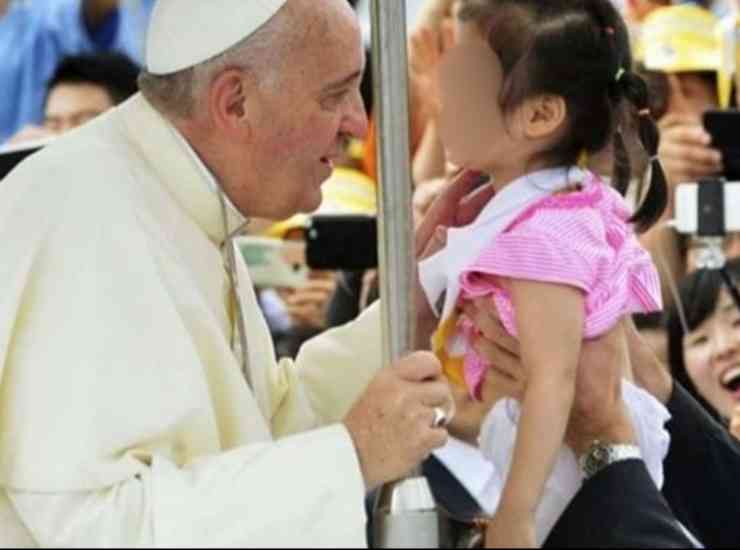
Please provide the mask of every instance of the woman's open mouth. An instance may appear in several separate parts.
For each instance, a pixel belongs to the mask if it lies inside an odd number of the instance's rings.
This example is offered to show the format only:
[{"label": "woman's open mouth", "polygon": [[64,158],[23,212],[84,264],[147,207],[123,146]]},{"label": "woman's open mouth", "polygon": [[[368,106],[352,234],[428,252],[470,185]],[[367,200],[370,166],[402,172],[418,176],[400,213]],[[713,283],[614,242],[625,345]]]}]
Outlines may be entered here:
[{"label": "woman's open mouth", "polygon": [[740,400],[740,366],[735,366],[725,371],[720,378],[720,383],[722,387],[733,395],[736,399]]}]

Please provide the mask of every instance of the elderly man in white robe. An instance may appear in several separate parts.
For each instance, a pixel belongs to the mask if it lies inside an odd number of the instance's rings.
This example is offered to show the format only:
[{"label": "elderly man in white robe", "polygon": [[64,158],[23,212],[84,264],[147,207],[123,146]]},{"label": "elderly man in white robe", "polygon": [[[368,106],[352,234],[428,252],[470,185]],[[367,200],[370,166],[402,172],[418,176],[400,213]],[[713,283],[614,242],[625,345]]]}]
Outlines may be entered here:
[{"label": "elderly man in white robe", "polygon": [[[0,186],[0,508],[0,546],[365,546],[365,492],[404,474],[447,440],[440,412],[449,411],[451,397],[437,360],[430,353],[416,353],[382,369],[377,306],[353,323],[306,344],[296,362],[275,362],[268,329],[258,308],[244,263],[235,255],[231,238],[250,216],[279,219],[319,206],[321,182],[330,175],[332,160],[346,136],[363,136],[367,123],[358,89],[364,61],[359,25],[345,0],[159,0],[152,15],[142,94],[65,137],[19,166]],[[461,203],[473,212],[489,198],[470,201],[473,182],[460,180],[438,204],[417,236],[420,251],[433,237],[435,226],[461,220]],[[427,339],[435,319],[420,316],[420,341]]]}]

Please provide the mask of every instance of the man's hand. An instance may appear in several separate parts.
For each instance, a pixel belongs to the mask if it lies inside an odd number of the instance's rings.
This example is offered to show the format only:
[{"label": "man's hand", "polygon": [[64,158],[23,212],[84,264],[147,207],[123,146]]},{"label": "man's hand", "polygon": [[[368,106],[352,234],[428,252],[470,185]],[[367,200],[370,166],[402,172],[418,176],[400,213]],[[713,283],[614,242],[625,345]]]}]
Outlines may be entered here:
[{"label": "man's hand", "polygon": [[667,366],[662,364],[649,344],[642,338],[632,320],[625,320],[625,326],[631,363],[636,383],[663,404],[667,405],[673,391],[674,382]]},{"label": "man's hand", "polygon": [[496,308],[485,298],[479,298],[464,305],[464,315],[474,323],[479,332],[473,343],[474,348],[480,357],[486,358],[490,366],[482,387],[482,399],[492,405],[502,398],[513,398],[519,400],[523,399],[526,382],[525,372],[521,360],[519,342],[506,331],[499,319]]},{"label": "man's hand", "polygon": [[[621,395],[621,379],[630,369],[629,359],[623,326],[619,325],[605,336],[595,340],[584,341],[579,362],[575,399],[566,434],[566,443],[579,455],[586,451],[595,440],[618,444],[630,444],[635,442],[635,434]],[[494,365],[487,373],[487,377],[504,382],[510,397],[520,397],[526,384],[518,344],[504,329],[499,320],[495,306],[490,300],[480,299],[465,307],[465,315],[474,322],[481,334],[481,339],[476,345],[478,352],[489,364]]]},{"label": "man's hand", "polygon": [[456,175],[434,201],[416,230],[415,236],[417,260],[426,258],[441,248],[439,240],[434,238],[436,233],[439,229],[444,230],[451,227],[459,227],[471,224],[494,195],[495,191],[492,186],[487,184],[482,174],[472,171],[463,171]]},{"label": "man's hand", "polygon": [[414,192],[412,202],[412,207],[414,211],[414,220],[416,224],[422,220],[437,197],[451,184],[443,178],[439,178],[422,182],[417,185]]},{"label": "man's hand", "polygon": [[626,406],[622,397],[622,379],[630,370],[629,358],[625,336],[624,327],[620,324],[609,333],[598,339],[584,342],[579,364],[574,405],[566,434],[566,442],[578,456],[584,454],[596,440],[611,444],[635,444],[636,436]]},{"label": "man's hand", "polygon": [[[443,248],[446,241],[446,230],[451,227],[459,227],[471,224],[496,192],[491,185],[484,184],[481,173],[465,171],[457,175],[446,188],[442,191],[429,208],[424,218],[417,227],[415,235],[417,260],[425,259]],[[437,324],[437,319],[429,305],[419,281],[417,281],[416,291],[417,325],[416,349],[429,349],[431,336]]]},{"label": "man's hand", "polygon": [[442,368],[436,357],[429,352],[418,352],[410,355],[378,373],[365,392],[346,417],[345,424],[354,442],[368,491],[402,477],[423,461],[432,451],[446,444],[448,434],[444,427],[434,427],[435,406],[451,412],[453,405],[452,396],[448,385],[442,378]]}]

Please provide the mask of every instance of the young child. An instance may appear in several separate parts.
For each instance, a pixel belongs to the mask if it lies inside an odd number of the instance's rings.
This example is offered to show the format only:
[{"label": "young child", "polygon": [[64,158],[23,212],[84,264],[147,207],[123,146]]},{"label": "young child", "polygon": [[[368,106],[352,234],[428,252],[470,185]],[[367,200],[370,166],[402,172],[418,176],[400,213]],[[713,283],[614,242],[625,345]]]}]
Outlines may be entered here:
[{"label": "young child", "polygon": [[[456,47],[442,60],[440,86],[443,107],[439,127],[450,160],[458,166],[490,175],[496,194],[472,226],[448,231],[446,248],[420,265],[421,280],[431,305],[441,312],[441,322],[432,342],[450,377],[465,384],[477,396],[489,365],[472,349],[476,329],[458,315],[466,300],[492,299],[506,330],[519,339],[527,380],[520,411],[499,402],[485,421],[481,435],[482,452],[498,467],[488,511],[496,511],[489,536],[503,547],[540,544],[579,486],[579,471],[574,454],[562,446],[574,397],[576,374],[582,340],[604,335],[629,314],[661,309],[659,276],[647,253],[639,245],[632,226],[643,232],[658,220],[667,203],[667,186],[657,155],[658,133],[649,111],[646,85],[634,72],[625,24],[609,0],[463,0],[459,15],[462,26]],[[662,426],[669,416],[663,407],[642,391],[625,382],[624,397],[636,426],[641,450],[656,483],[662,483],[662,461],[667,451],[668,437]],[[634,216],[623,199],[631,178],[631,167],[622,132],[636,126],[650,162],[651,182]],[[585,156],[611,153],[614,159],[613,189],[585,167]]]}]

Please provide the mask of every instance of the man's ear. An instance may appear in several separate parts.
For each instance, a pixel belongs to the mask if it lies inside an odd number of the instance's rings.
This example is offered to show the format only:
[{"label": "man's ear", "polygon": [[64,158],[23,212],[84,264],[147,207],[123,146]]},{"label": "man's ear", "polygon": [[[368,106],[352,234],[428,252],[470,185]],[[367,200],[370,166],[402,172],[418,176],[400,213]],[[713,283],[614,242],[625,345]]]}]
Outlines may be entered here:
[{"label": "man's ear", "polygon": [[567,106],[565,100],[562,96],[554,95],[541,95],[525,101],[523,112],[524,134],[528,139],[542,139],[550,137],[560,130],[566,121],[567,115]]},{"label": "man's ear", "polygon": [[244,72],[238,69],[228,69],[217,76],[210,85],[208,95],[208,110],[211,121],[217,129],[232,139],[243,140],[249,138],[250,130],[249,112],[247,104],[246,82]]}]

